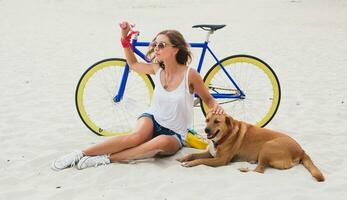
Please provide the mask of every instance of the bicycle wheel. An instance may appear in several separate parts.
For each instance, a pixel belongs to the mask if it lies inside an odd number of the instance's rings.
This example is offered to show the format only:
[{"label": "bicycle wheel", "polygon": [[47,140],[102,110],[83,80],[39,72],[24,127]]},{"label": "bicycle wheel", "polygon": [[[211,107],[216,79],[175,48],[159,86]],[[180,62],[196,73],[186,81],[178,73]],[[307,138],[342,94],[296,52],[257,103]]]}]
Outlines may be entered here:
[{"label": "bicycle wheel", "polygon": [[153,82],[149,75],[144,74],[140,74],[134,71],[129,71],[126,87],[123,97],[117,104],[113,99],[117,94],[122,78],[126,63],[127,62],[123,59],[114,58],[103,60],[91,66],[81,77],[77,86],[75,96],[75,101],[77,110],[80,117],[86,126],[96,134],[105,136],[116,135],[124,135],[129,133],[134,127],[136,123],[137,117],[148,109],[150,105],[154,86]]},{"label": "bicycle wheel", "polygon": [[[226,58],[220,61],[225,68],[225,69],[243,92],[244,96],[241,98],[216,98],[216,99],[227,113],[236,119],[244,121],[263,127],[270,122],[279,107],[281,95],[280,85],[277,76],[267,63],[255,57],[246,55],[234,55]],[[238,91],[219,64],[217,63],[208,71],[204,78],[205,87],[208,87],[211,94],[232,93],[237,93]],[[202,103],[200,107],[205,115],[208,110],[207,104]]]}]

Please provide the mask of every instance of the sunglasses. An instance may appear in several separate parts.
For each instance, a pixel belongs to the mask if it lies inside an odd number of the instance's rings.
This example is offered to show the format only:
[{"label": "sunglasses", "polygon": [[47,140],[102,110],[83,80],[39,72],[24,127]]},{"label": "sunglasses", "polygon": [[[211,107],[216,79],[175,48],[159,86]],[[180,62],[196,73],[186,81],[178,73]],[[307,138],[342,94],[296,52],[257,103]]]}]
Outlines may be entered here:
[{"label": "sunglasses", "polygon": [[153,49],[156,47],[158,47],[158,49],[163,49],[167,46],[174,46],[174,45],[163,42],[151,42],[150,45]]}]

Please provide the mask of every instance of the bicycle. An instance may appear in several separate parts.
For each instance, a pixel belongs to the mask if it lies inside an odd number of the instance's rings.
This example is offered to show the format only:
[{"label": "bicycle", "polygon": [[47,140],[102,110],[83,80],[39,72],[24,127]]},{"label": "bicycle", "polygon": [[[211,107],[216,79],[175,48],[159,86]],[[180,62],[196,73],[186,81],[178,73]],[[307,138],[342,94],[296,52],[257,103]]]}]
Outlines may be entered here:
[{"label": "bicycle", "polygon": [[[135,125],[137,117],[148,109],[150,105],[153,92],[155,86],[149,74],[141,74],[130,70],[125,59],[119,58],[110,58],[98,62],[94,64],[86,70],[80,79],[76,87],[75,100],[77,111],[84,124],[92,131],[97,134],[103,136],[128,134]],[[281,91],[279,81],[275,73],[270,66],[260,59],[253,56],[245,55],[237,55],[229,56],[221,60],[217,58],[209,46],[209,39],[212,34],[226,25],[196,25],[192,28],[200,28],[208,32],[205,42],[195,43],[189,43],[192,48],[200,48],[202,49],[197,70],[200,74],[203,64],[207,50],[216,62],[208,71],[205,75],[203,80],[210,93],[220,104],[226,112],[237,119],[247,121],[256,125],[262,127],[269,123],[274,116],[278,109],[281,97]],[[136,47],[146,47],[150,45],[150,42],[138,42],[139,32],[133,36],[131,41],[134,53],[147,62],[152,62]],[[206,114],[208,110],[207,104],[201,103],[201,99],[195,94],[195,106],[200,106],[203,113]]]}]

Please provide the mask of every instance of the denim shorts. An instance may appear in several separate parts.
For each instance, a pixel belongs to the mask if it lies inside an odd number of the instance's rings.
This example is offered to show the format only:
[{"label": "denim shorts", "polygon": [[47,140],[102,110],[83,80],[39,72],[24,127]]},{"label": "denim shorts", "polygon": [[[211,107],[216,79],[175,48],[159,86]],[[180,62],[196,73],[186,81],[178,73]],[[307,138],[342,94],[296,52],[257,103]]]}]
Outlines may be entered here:
[{"label": "denim shorts", "polygon": [[143,113],[137,118],[139,119],[143,117],[146,117],[152,120],[153,126],[153,131],[152,138],[154,138],[160,135],[167,135],[175,137],[178,141],[180,145],[180,148],[184,146],[183,144],[184,144],[182,140],[181,135],[180,135],[172,130],[169,129],[160,125],[155,119],[153,115],[149,113]]}]

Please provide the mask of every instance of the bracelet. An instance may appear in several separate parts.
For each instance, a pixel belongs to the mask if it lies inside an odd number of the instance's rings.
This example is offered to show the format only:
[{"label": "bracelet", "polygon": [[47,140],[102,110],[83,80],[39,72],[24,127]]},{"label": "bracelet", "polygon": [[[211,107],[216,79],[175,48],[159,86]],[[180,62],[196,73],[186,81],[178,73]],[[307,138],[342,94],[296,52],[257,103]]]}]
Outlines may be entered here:
[{"label": "bracelet", "polygon": [[125,38],[121,38],[121,43],[124,49],[125,48],[129,48],[129,46],[132,50],[132,46],[130,40],[131,39]]}]

